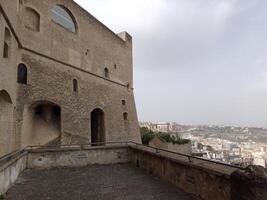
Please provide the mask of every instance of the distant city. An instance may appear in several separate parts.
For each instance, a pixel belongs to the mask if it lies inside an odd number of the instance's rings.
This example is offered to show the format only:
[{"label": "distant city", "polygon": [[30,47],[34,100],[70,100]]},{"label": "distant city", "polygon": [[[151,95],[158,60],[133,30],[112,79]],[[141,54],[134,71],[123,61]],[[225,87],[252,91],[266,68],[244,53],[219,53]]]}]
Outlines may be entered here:
[{"label": "distant city", "polygon": [[192,144],[192,151],[193,155],[222,162],[229,164],[241,166],[245,167],[252,164],[267,167],[267,129],[259,127],[242,127],[228,126],[206,125],[183,125],[173,122],[162,122],[158,123],[148,122],[140,122],[140,127],[146,127],[151,130],[157,132],[161,132],[173,135],[177,135],[185,139],[190,139]]}]

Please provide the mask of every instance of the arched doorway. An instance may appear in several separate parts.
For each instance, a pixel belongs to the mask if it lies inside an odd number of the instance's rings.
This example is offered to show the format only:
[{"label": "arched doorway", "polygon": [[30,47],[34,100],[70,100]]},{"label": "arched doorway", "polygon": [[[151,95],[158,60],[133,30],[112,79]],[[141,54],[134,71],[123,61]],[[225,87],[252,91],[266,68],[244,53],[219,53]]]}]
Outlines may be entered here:
[{"label": "arched doorway", "polygon": [[14,136],[13,131],[13,105],[11,99],[9,95],[5,90],[1,90],[0,93],[0,156],[4,155],[11,152],[12,150],[12,142],[14,138],[11,138]]},{"label": "arched doorway", "polygon": [[92,145],[103,145],[105,142],[105,135],[104,118],[104,112],[100,109],[96,109],[91,112],[91,141]]},{"label": "arched doorway", "polygon": [[23,146],[36,145],[45,145],[51,143],[56,144],[60,141],[61,133],[61,109],[58,105],[51,102],[45,101],[35,103],[29,107],[24,109],[23,135],[22,142]]}]

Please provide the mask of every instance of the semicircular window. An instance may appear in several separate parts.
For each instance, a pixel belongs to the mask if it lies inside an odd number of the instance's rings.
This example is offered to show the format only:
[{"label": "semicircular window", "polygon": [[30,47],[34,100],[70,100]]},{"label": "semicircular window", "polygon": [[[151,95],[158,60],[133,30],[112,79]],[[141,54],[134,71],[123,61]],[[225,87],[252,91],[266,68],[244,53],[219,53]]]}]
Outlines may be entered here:
[{"label": "semicircular window", "polygon": [[62,26],[68,30],[74,33],[76,32],[76,28],[74,19],[73,18],[68,10],[62,6],[58,5],[54,5],[52,9],[52,20],[56,23]]}]

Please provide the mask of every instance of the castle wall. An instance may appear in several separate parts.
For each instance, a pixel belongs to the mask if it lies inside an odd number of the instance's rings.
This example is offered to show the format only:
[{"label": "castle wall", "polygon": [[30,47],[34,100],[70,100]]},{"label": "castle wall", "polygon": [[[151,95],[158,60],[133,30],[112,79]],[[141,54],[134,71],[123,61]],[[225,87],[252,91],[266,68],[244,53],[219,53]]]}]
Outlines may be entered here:
[{"label": "castle wall", "polygon": [[[11,31],[4,17],[2,12],[0,12],[0,73],[0,147],[1,145],[0,152],[0,156],[9,153],[17,148],[16,143],[17,139],[16,137],[15,116],[17,92],[16,81],[16,70],[17,56],[18,44],[14,38],[14,36]],[[4,48],[6,42],[7,46],[8,44],[8,48]],[[3,56],[7,53],[8,56],[6,57]],[[6,38],[7,34],[9,38]]]},{"label": "castle wall", "polygon": [[[42,1],[26,0],[9,1],[5,0],[0,0],[1,5],[6,16],[1,18],[1,23],[9,27],[12,33],[11,57],[0,62],[0,74],[6,76],[1,76],[0,89],[5,89],[10,95],[15,108],[16,127],[14,129],[16,147],[24,147],[30,145],[41,145],[46,144],[55,139],[60,139],[62,144],[86,143],[91,141],[91,112],[96,108],[101,109],[104,113],[105,142],[130,140],[140,142],[139,128],[132,87],[132,42],[131,36],[124,32],[117,35],[72,1],[66,0],[57,1],[53,0]],[[77,33],[71,32],[52,21],[51,16],[51,9],[55,4],[60,4],[68,9],[74,17],[77,28]],[[60,110],[59,123],[58,128],[41,118],[37,119],[35,107],[50,104],[58,106]],[[22,63],[27,67],[27,84],[17,84],[17,66]],[[77,80],[77,91],[73,90],[73,79]],[[105,78],[105,68],[108,69],[109,76]],[[0,53],[4,44],[0,39]],[[1,26],[0,37],[4,34]],[[123,113],[127,113],[127,120]],[[126,106],[121,101],[125,100]]]},{"label": "castle wall", "polygon": [[[18,11],[16,28],[22,43],[25,47],[36,51],[42,54],[58,60],[63,61],[68,64],[103,77],[105,67],[110,71],[110,79],[125,85],[129,82],[132,87],[132,41],[131,36],[127,35],[124,40],[106,27],[100,22],[80,7],[75,2],[68,0],[52,0],[39,2],[34,0],[24,0],[23,4],[19,4]],[[77,32],[73,33],[53,22],[51,18],[51,8],[55,5],[61,5],[66,7],[72,14],[77,26]],[[27,8],[33,8],[40,16],[40,31],[34,31],[31,29],[27,28],[28,20],[26,16],[27,12]]]},{"label": "castle wall", "polygon": [[[2,13],[0,11],[0,76],[0,91],[2,90],[6,90],[11,97],[13,103],[16,99],[16,92],[17,92],[15,83],[17,78],[16,74],[17,56],[18,44],[14,38],[13,34],[12,34],[8,25],[6,22],[4,17]],[[9,54],[8,58],[4,58],[3,56],[4,52],[5,34],[5,27],[6,29],[7,27],[11,34],[11,41],[9,45],[9,47],[8,54]]]},{"label": "castle wall", "polygon": [[[132,92],[120,85],[115,84],[111,84],[103,79],[69,68],[63,65],[32,54],[24,51],[21,52],[22,61],[28,68],[28,85],[19,85],[19,98],[21,99],[18,103],[18,115],[22,120],[21,126],[27,127],[32,126],[29,114],[26,114],[32,105],[36,103],[46,101],[54,103],[60,106],[61,110],[61,117],[62,139],[65,143],[76,142],[70,140],[69,135],[74,136],[81,137],[77,142],[90,142],[90,113],[96,108],[102,109],[104,113],[106,141],[119,141],[136,140],[135,136],[138,131],[136,127],[137,121],[136,114]],[[72,88],[72,80],[74,76],[78,81],[78,92],[74,92]],[[124,120],[123,114],[126,110],[128,113],[128,121]],[[22,138],[29,129],[24,132],[20,127]],[[122,105],[122,100],[126,100],[126,106]]]}]

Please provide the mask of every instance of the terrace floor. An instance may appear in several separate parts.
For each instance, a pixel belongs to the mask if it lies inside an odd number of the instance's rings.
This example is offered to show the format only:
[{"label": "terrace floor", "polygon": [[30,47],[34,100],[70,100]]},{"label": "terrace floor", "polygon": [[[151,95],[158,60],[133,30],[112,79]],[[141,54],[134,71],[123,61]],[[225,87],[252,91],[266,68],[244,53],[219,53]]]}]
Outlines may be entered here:
[{"label": "terrace floor", "polygon": [[157,178],[146,174],[144,170],[137,168],[133,165],[129,164],[118,164],[114,165],[108,165],[104,166],[100,165],[91,166],[80,168],[57,168],[45,170],[25,170],[18,179],[14,186],[10,188],[6,196],[6,200],[78,200],[159,200],[196,200],[196,199],[171,185],[161,181]]}]

